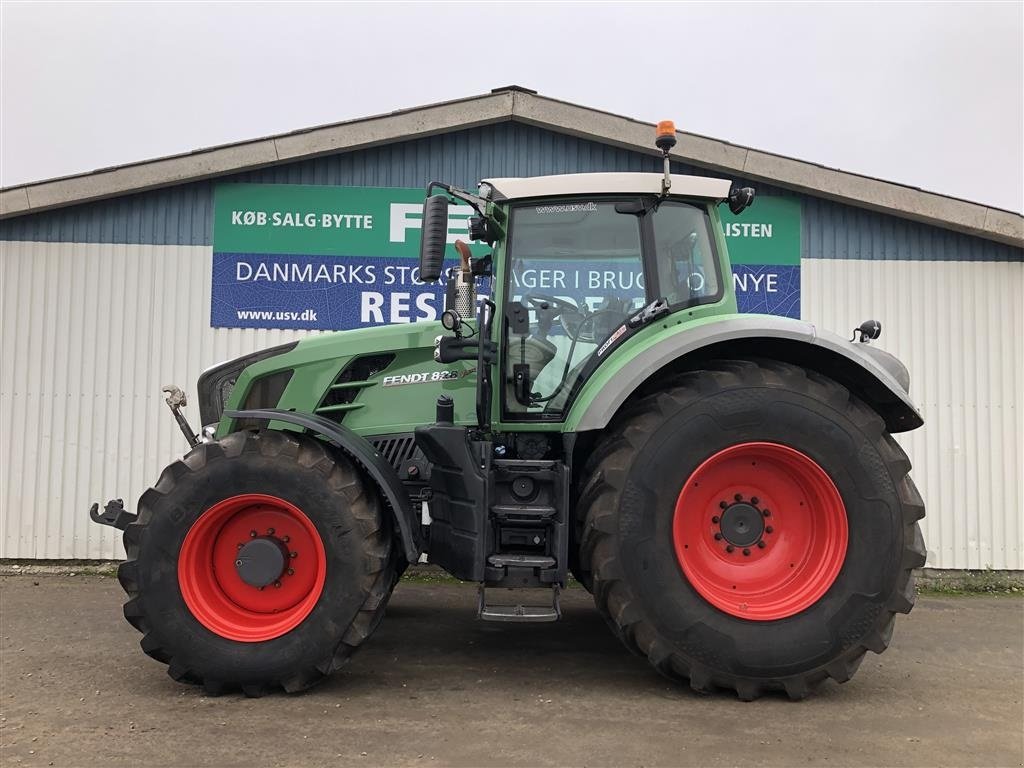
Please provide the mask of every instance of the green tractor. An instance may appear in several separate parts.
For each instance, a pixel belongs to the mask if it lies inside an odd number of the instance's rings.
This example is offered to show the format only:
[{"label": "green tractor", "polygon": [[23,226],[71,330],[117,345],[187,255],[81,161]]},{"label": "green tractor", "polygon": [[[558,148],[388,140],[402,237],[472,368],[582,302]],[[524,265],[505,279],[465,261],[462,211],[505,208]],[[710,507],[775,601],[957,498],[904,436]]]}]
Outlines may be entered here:
[{"label": "green tractor", "polygon": [[[202,430],[195,436],[180,411],[185,398],[173,387],[168,402],[192,447],[142,495],[134,515],[118,499],[90,512],[95,521],[122,529],[128,557],[117,572],[128,597],[123,614],[143,635],[141,646],[179,681],[202,685],[207,693],[302,691],[339,668],[375,630],[402,571],[422,558],[479,587],[478,617],[490,621],[544,622],[560,619],[560,594],[572,575],[586,588],[617,637],[666,676],[702,692],[730,688],[746,701],[774,689],[800,699],[825,678],[848,681],[868,650],[881,654],[890,641],[895,614],[909,612],[914,602],[913,569],[924,565],[923,502],[908,474],[911,464],[891,435],[924,423],[908,396],[909,374],[896,358],[870,345],[882,327],[869,320],[848,341],[796,320],[738,313],[719,205],[740,213],[755,193],[720,179],[671,175],[668,160],[675,129],[662,129],[655,142],[664,154],[665,174],[605,173],[486,180],[474,193],[433,181],[423,207],[419,281],[444,281],[446,311],[435,321],[318,335],[227,362],[204,372],[197,383]],[[473,249],[450,233],[449,208],[455,200],[476,210],[467,225]],[[452,242],[459,261],[446,269],[444,252]]]}]

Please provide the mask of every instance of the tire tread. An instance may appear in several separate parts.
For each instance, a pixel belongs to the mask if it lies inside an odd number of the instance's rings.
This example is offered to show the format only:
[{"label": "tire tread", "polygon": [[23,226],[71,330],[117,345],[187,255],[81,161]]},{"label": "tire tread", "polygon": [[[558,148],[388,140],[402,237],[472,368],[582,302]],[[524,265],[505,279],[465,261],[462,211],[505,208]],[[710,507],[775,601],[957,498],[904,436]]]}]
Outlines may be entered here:
[{"label": "tire tread", "polygon": [[[376,494],[367,491],[358,472],[345,457],[332,455],[324,444],[315,438],[276,431],[246,432],[230,434],[218,443],[202,443],[191,450],[183,459],[175,461],[162,472],[156,484],[141,496],[138,507],[138,519],[126,529],[123,540],[128,559],[118,566],[118,578],[128,597],[124,605],[124,617],[142,634],[141,647],[147,655],[167,665],[167,673],[176,681],[201,685],[208,696],[218,695],[239,688],[245,696],[255,698],[277,689],[292,693],[307,689],[344,665],[382,620],[394,584],[399,557],[398,548],[391,544]],[[202,471],[208,462],[226,460],[255,452],[267,458],[284,457],[325,474],[334,489],[344,494],[350,503],[352,512],[361,525],[362,545],[366,566],[361,585],[367,596],[352,622],[341,635],[335,648],[324,658],[281,679],[236,684],[214,679],[204,679],[163,648],[147,617],[138,577],[138,558],[141,542],[157,501],[173,492],[178,481],[188,473]]]},{"label": "tire tread", "polygon": [[[918,522],[924,515],[924,504],[909,474],[910,461],[886,429],[882,418],[840,384],[824,375],[782,362],[761,359],[711,361],[702,371],[686,371],[624,406],[612,421],[584,467],[580,509],[582,521],[579,561],[589,572],[596,606],[629,650],[644,656],[663,675],[672,679],[688,678],[692,689],[703,694],[720,687],[733,690],[741,700],[754,700],[770,689],[783,691],[792,699],[802,699],[827,677],[841,684],[851,678],[868,650],[881,654],[891,641],[895,613],[909,613],[914,603],[914,569],[925,563],[925,547]],[[876,446],[898,491],[905,527],[900,579],[893,594],[864,636],[827,665],[800,675],[775,680],[723,674],[671,651],[670,645],[644,617],[615,552],[617,509],[631,459],[652,427],[707,392],[768,384],[807,392],[847,416]]]}]

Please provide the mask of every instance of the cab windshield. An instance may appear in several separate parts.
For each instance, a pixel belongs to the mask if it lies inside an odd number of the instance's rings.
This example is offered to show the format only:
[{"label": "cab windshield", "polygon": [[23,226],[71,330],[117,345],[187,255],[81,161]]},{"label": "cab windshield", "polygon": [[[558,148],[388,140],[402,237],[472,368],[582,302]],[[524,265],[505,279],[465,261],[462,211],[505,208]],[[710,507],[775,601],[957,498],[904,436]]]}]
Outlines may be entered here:
[{"label": "cab windshield", "polygon": [[511,214],[507,280],[509,286],[504,351],[506,416],[513,418],[560,419],[572,395],[595,366],[595,359],[627,334],[624,321],[656,299],[665,299],[672,309],[715,300],[720,296],[720,282],[708,211],[704,205],[652,199],[613,199],[545,201],[513,207]]}]

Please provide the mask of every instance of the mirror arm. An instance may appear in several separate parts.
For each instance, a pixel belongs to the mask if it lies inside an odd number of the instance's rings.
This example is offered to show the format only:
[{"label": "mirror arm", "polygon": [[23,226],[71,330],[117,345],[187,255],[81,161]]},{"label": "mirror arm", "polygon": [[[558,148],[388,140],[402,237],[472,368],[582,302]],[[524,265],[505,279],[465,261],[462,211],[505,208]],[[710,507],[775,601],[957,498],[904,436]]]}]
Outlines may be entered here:
[{"label": "mirror arm", "polygon": [[485,211],[487,203],[485,199],[474,194],[451,185],[436,181],[430,181],[427,186],[426,193],[428,198],[432,194],[432,190],[436,187],[439,188],[449,195],[459,199],[471,205],[481,216],[485,215]]},{"label": "mirror arm", "polygon": [[492,276],[492,254],[488,253],[481,257],[472,261],[471,267],[473,275],[479,277],[488,277]]}]

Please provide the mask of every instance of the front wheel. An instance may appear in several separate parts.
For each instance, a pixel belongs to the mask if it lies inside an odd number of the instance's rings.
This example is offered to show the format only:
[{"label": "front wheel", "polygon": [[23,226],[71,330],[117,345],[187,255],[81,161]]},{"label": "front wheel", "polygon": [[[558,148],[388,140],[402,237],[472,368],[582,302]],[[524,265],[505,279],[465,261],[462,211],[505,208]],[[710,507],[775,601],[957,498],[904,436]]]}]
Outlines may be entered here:
[{"label": "front wheel", "polygon": [[398,558],[374,488],[367,485],[355,467],[311,437],[268,431],[235,433],[216,443],[201,444],[165,470],[156,485],[140,498],[138,520],[128,527],[123,538],[129,559],[119,567],[119,580],[129,596],[124,615],[143,634],[142,649],[166,665],[175,680],[200,684],[211,694],[237,688],[254,697],[274,688],[302,691],[341,665],[378,625],[395,580]]},{"label": "front wheel", "polygon": [[745,700],[777,688],[798,699],[828,676],[843,683],[853,675],[867,650],[881,653],[889,643],[895,613],[908,613],[914,602],[912,569],[924,564],[924,545],[917,522],[925,514],[922,500],[907,474],[911,465],[875,413],[836,382],[800,367],[769,361],[720,361],[681,376],[666,388],[636,401],[616,418],[592,456],[580,505],[585,516],[579,564],[592,574],[595,601],[623,642],[671,678],[688,678],[693,689],[732,688]]}]

